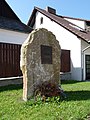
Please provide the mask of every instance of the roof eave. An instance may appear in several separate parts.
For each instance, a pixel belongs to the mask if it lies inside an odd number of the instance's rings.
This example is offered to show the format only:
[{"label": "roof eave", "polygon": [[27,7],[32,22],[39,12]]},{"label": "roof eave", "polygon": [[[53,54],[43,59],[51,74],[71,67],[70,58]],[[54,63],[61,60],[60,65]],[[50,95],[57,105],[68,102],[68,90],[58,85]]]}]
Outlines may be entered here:
[{"label": "roof eave", "polygon": [[15,32],[26,33],[24,34],[29,34],[31,32],[22,31],[13,29],[3,28],[5,27],[0,27],[0,29],[7,30]]},{"label": "roof eave", "polygon": [[35,6],[34,8],[31,15],[29,20],[27,24],[29,27],[30,25],[30,24],[37,11],[36,7]]},{"label": "roof eave", "polygon": [[79,36],[77,36],[77,38],[86,42],[87,43],[89,43],[89,40],[83,38]]}]

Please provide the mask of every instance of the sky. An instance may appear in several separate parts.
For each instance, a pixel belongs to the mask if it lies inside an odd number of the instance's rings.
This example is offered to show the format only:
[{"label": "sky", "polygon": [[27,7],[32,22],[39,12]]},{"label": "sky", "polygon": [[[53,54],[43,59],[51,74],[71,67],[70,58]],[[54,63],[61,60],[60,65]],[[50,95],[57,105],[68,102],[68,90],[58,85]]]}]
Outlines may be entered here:
[{"label": "sky", "polygon": [[34,6],[44,9],[48,6],[52,7],[52,8],[56,9],[56,13],[59,15],[71,17],[84,19],[89,20],[90,20],[90,0],[6,0],[9,5],[16,14],[20,19],[23,23],[27,24],[27,23],[34,8]]}]

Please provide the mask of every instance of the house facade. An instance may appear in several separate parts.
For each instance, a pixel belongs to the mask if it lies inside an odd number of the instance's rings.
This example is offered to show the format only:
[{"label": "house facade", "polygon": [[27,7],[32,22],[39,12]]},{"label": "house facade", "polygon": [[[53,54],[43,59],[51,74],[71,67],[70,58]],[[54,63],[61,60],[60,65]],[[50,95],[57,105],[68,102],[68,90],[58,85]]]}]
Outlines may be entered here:
[{"label": "house facade", "polygon": [[60,74],[61,72],[62,79],[67,79],[78,80],[82,81],[83,80],[89,80],[90,78],[90,43],[89,45],[90,39],[90,34],[89,30],[90,26],[90,21],[86,20],[73,18],[62,16],[56,14],[56,10],[52,8],[49,7],[45,10],[35,7],[32,13],[28,22],[28,26],[29,26],[35,29],[40,28],[44,28],[48,29],[48,30],[53,32],[53,33],[56,37],[56,38],[59,42],[62,50],[61,59],[61,69]]},{"label": "house facade", "polygon": [[20,67],[19,69],[20,64],[19,66],[20,56],[20,51],[21,45],[25,40],[28,36],[28,35],[31,31],[31,28],[30,28],[21,22],[21,21],[13,11],[10,7],[5,0],[0,0],[0,78],[5,77],[11,77],[20,76],[21,74]]}]

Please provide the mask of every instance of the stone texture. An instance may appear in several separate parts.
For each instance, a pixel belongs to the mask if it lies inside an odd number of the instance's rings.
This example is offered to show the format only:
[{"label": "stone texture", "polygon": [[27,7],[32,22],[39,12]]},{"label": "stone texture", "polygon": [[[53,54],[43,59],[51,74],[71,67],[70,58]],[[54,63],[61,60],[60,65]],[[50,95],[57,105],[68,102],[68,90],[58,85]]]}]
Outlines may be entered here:
[{"label": "stone texture", "polygon": [[[48,81],[50,80],[59,84],[60,80],[60,47],[59,43],[56,39],[55,35],[53,35],[53,33],[43,28],[39,29],[37,29],[31,32],[26,40],[22,45],[21,50],[21,58],[20,65],[23,75],[23,100],[27,101],[29,99],[34,95],[34,91],[35,85],[40,83],[42,81]],[[41,45],[48,46],[52,47],[52,64],[42,64],[41,61]]]}]

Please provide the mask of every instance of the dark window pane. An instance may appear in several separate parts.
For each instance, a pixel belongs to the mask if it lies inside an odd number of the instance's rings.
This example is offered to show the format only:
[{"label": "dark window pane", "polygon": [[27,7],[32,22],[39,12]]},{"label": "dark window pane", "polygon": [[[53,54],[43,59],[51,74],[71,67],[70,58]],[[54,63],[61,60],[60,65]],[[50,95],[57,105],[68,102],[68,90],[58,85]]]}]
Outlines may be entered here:
[{"label": "dark window pane", "polygon": [[86,55],[85,57],[86,67],[86,79],[90,79],[90,55]]},{"label": "dark window pane", "polygon": [[90,21],[86,21],[86,25],[89,26],[90,26]]},{"label": "dark window pane", "polygon": [[43,24],[43,17],[41,17],[40,20],[40,24]]}]

